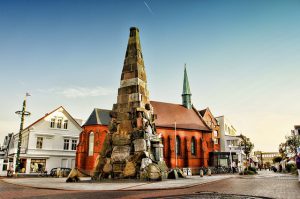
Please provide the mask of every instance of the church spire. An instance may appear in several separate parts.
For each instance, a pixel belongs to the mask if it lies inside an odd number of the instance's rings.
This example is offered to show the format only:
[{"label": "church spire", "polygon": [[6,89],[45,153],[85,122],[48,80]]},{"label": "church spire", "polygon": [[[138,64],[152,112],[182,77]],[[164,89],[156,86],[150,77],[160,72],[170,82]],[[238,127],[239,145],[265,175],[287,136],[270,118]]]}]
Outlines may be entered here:
[{"label": "church spire", "polygon": [[187,73],[186,69],[186,65],[185,63],[184,74],[183,90],[182,97],[182,105],[187,108],[190,109],[192,108],[191,97],[192,93],[191,95],[190,89]]}]

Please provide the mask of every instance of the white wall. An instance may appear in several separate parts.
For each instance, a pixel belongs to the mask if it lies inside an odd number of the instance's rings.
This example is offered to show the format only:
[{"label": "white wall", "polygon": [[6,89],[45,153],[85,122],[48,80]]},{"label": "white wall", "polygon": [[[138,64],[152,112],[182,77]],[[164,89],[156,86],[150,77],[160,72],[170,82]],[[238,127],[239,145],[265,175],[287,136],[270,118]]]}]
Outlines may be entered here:
[{"label": "white wall", "polygon": [[[21,154],[21,158],[27,158],[26,169],[26,173],[30,173],[30,163],[32,159],[46,159],[46,169],[49,173],[52,168],[61,167],[62,160],[66,160],[66,165],[64,166],[71,168],[72,160],[75,162],[76,150],[71,150],[72,143],[72,139],[77,141],[78,144],[79,135],[82,130],[80,126],[70,117],[64,109],[60,108],[54,112],[44,118],[35,124],[27,130],[22,131],[22,138],[27,139],[22,142],[22,148],[27,149],[25,154]],[[55,128],[51,128],[50,125],[51,118],[55,118],[53,117],[59,118],[58,117],[62,118],[62,127],[57,129],[57,123],[56,121]],[[36,148],[37,144],[37,138],[42,136],[43,140],[42,149]],[[69,150],[64,150],[64,139],[69,139]],[[17,149],[17,138],[15,141],[14,149],[11,150],[11,153],[16,153]],[[64,120],[68,120],[68,128],[64,130]]]}]

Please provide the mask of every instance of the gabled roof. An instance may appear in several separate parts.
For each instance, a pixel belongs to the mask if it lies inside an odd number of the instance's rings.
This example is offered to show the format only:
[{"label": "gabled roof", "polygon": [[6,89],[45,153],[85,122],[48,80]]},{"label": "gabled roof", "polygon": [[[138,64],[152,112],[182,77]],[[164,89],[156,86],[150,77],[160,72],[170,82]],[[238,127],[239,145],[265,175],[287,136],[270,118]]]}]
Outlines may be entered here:
[{"label": "gabled roof", "polygon": [[63,106],[61,106],[55,109],[49,113],[46,113],[45,116],[42,117],[30,125],[24,129],[23,130],[23,131],[27,130],[44,119],[45,118],[50,115],[56,111],[60,109],[63,109],[69,117],[73,120],[74,124],[78,126],[80,129],[81,127],[78,123],[66,110]]},{"label": "gabled roof", "polygon": [[111,119],[110,114],[109,114],[111,110],[101,109],[95,108],[83,126],[90,125],[109,125]]},{"label": "gabled roof", "polygon": [[150,102],[153,107],[155,115],[156,114],[157,114],[157,118],[155,121],[156,126],[163,127],[167,127],[174,128],[175,126],[175,120],[176,122],[176,127],[179,128],[185,129],[198,130],[211,131],[211,130],[206,124],[203,120],[200,115],[194,107],[192,109],[188,109],[183,106],[179,104],[174,104],[162,102],[152,101]]},{"label": "gabled roof", "polygon": [[211,112],[208,106],[207,108],[202,110],[198,111],[199,113],[203,118],[207,115],[208,115],[214,120],[215,124],[218,124],[218,122]]}]

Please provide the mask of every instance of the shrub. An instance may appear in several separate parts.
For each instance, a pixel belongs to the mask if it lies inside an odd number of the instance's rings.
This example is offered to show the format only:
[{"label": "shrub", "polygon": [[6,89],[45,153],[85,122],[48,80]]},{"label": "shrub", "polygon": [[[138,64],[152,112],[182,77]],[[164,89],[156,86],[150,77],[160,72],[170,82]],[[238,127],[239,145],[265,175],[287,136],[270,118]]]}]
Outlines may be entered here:
[{"label": "shrub", "polygon": [[244,170],[244,172],[240,172],[239,175],[252,175],[257,174],[253,171],[249,170]]},{"label": "shrub", "polygon": [[251,172],[257,173],[257,171],[255,167],[253,167],[249,166],[248,169],[248,171],[253,171]]},{"label": "shrub", "polygon": [[297,167],[296,166],[295,164],[287,164],[286,167],[287,172],[290,172],[288,173],[292,172],[293,169]]}]

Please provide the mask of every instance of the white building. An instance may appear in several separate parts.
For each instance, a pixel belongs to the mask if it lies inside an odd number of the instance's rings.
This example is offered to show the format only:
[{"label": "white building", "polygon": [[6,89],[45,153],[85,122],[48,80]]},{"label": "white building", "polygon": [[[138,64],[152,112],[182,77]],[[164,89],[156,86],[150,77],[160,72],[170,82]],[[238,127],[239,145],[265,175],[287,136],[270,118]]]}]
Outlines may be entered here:
[{"label": "white building", "polygon": [[[21,161],[21,171],[27,174],[31,173],[35,173],[41,168],[49,172],[52,168],[61,167],[74,168],[75,164],[76,149],[80,132],[81,132],[81,120],[76,120],[61,106],[38,120],[26,128],[21,133],[22,137],[20,157]],[[17,146],[19,134],[13,135],[13,141],[9,148],[9,158],[13,160],[13,164],[15,167],[16,160]]]},{"label": "white building", "polygon": [[11,166],[13,163],[13,159],[9,160],[8,155],[10,143],[13,137],[13,133],[9,133],[7,136],[5,136],[3,144],[0,149],[0,176],[5,176],[7,175],[7,171],[10,167],[8,166],[10,166],[9,162],[11,161]]},{"label": "white building", "polygon": [[220,116],[216,118],[219,124],[220,142],[220,148],[221,152],[230,152],[234,154],[233,157],[234,160],[242,162],[244,161],[246,157],[240,145],[242,139],[241,138],[237,133],[237,131],[235,128],[225,116]]}]

